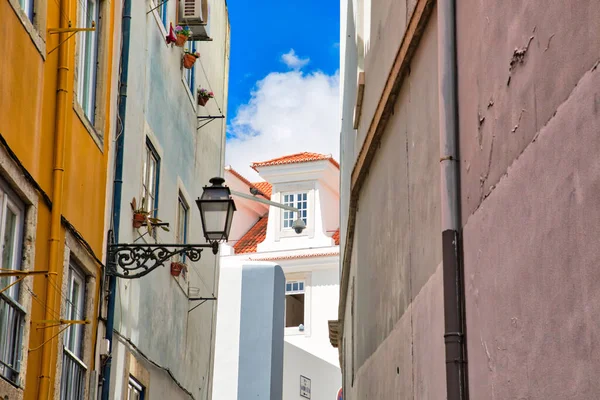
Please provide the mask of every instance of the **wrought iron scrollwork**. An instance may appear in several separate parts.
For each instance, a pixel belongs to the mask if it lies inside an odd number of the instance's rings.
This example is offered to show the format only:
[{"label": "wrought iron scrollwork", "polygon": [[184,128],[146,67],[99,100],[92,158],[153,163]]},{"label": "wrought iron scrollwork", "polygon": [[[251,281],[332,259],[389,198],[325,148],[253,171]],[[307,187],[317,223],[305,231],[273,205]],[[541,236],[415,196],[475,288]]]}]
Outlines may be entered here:
[{"label": "wrought iron scrollwork", "polygon": [[133,279],[143,277],[159,267],[164,266],[166,262],[174,256],[179,255],[183,255],[192,262],[199,261],[204,248],[211,248],[214,255],[218,253],[218,243],[204,244],[148,244],[144,243],[124,244],[114,244],[112,232],[109,235],[107,269],[107,274],[126,279]]}]

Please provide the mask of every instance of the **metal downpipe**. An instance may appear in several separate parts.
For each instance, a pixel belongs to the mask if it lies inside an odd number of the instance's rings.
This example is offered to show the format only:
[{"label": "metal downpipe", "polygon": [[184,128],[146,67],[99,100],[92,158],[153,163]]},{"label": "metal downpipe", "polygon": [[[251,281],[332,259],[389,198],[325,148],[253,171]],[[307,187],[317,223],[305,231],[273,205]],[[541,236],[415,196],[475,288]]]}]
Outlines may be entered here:
[{"label": "metal downpipe", "polygon": [[447,400],[465,400],[469,399],[465,331],[464,292],[464,279],[462,259],[462,241],[460,191],[459,139],[458,122],[456,20],[456,0],[437,0],[438,30],[438,57],[440,140],[442,238],[443,256],[443,281],[446,371]]},{"label": "metal downpipe", "polygon": [[[65,138],[67,133],[67,121],[68,70],[68,62],[70,43],[67,39],[68,33],[60,33],[58,41],[63,44],[59,46],[58,55],[56,105],[55,122],[55,137],[53,150],[54,158],[53,173],[52,203],[50,227],[48,270],[46,293],[46,300],[45,320],[51,320],[55,319],[51,310],[56,308],[56,292],[50,285],[51,276],[57,276],[59,261],[59,248],[61,232],[61,222],[63,199]],[[41,373],[39,377],[38,399],[43,400],[49,399],[52,385],[52,371],[51,364],[56,342],[55,333],[56,327],[44,329],[42,353]],[[69,13],[70,7],[70,0],[61,0],[59,6],[61,16]],[[69,21],[60,17],[60,28],[69,28]],[[55,282],[60,286],[60,282]]]},{"label": "metal downpipe", "polygon": [[[115,166],[115,175],[113,183],[112,216],[112,224],[115,243],[118,243],[120,224],[120,220],[122,189],[125,129],[126,115],[127,87],[130,41],[131,21],[131,0],[124,0],[123,6],[122,23],[122,45],[120,59],[120,64],[121,68],[119,82],[118,114],[118,118],[116,126],[121,128],[120,132],[116,131]],[[115,307],[117,283],[117,277],[110,275],[108,286],[108,298],[106,332],[106,338],[109,342],[109,354],[102,372],[102,383],[101,400],[109,400],[110,394],[111,363],[112,359],[114,322],[115,316]]]}]

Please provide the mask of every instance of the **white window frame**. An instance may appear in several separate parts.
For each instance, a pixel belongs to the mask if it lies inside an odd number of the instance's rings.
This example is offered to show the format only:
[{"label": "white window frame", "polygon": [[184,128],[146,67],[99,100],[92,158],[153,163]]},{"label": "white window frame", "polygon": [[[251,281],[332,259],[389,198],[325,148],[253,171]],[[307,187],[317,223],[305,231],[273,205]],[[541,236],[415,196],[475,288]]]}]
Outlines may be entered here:
[{"label": "white window frame", "polygon": [[[69,266],[68,277],[68,287],[65,316],[67,320],[84,320],[85,316],[86,290],[86,279],[85,275],[80,268],[71,262]],[[64,347],[74,354],[78,359],[83,360],[84,324],[72,324],[65,332],[64,342]],[[74,303],[73,297],[76,285],[80,288]],[[75,347],[70,346],[72,338],[74,343]]]},{"label": "white window frame", "polygon": [[21,8],[25,14],[29,19],[29,20],[33,22],[34,13],[35,1],[33,0],[18,0]]},{"label": "white window frame", "polygon": [[301,234],[297,234],[292,228],[283,228],[283,218],[284,214],[280,208],[270,207],[269,217],[273,219],[274,233],[274,240],[277,242],[285,238],[295,239],[304,237],[310,239],[314,238],[315,232],[316,192],[316,181],[305,181],[299,182],[274,184],[272,193],[271,200],[280,203],[284,203],[284,195],[291,193],[307,193],[307,217],[306,227]]},{"label": "white window frame", "polygon": [[[286,192],[281,194],[282,198],[282,204],[294,207],[300,209],[300,215],[304,222],[308,225],[309,196],[308,191],[300,191],[296,192]],[[296,220],[298,213],[283,209],[281,211],[281,229],[286,230],[292,230],[293,221]]]},{"label": "white window frame", "polygon": [[[149,138],[147,138],[143,157],[142,180],[142,194],[140,200],[145,198],[145,206],[147,211],[151,212],[152,217],[156,217],[158,209],[158,201],[159,191],[161,158]],[[151,175],[151,164],[152,160],[154,165],[154,175]]]},{"label": "white window frame", "polygon": [[[284,327],[285,336],[311,336],[311,299],[312,295],[311,280],[311,275],[308,271],[307,273],[296,273],[286,276],[286,285],[284,289],[287,303],[287,295],[304,294],[304,329],[302,332],[297,326],[293,327]],[[287,290],[287,283],[298,283],[303,282],[303,289],[291,290]],[[284,326],[286,321],[285,312],[287,306],[284,304]]]},{"label": "white window frame", "polygon": [[95,21],[96,31],[79,32],[77,35],[78,57],[77,64],[77,87],[76,100],[83,113],[92,126],[94,126],[96,117],[96,89],[98,77],[99,25],[100,0],[81,0],[78,4],[78,27],[92,28],[92,21]]},{"label": "white window frame", "polygon": [[[134,377],[130,375],[128,381],[127,400],[144,400],[145,398],[145,387]],[[137,399],[131,397],[131,393],[138,394]]]},{"label": "white window frame", "polygon": [[[85,324],[71,324],[65,331],[63,339],[63,360],[60,393],[60,400],[75,400],[80,399],[84,395],[88,369],[83,360],[84,354]],[[70,320],[82,321],[85,317],[86,307],[87,287],[86,276],[82,269],[72,262],[69,262],[69,266],[67,282],[67,297],[65,307],[65,319]],[[75,294],[75,287],[79,288]]]},{"label": "white window frame", "polygon": [[[21,374],[22,344],[25,329],[26,309],[20,302],[21,294],[21,283],[15,283],[19,277],[2,277],[0,281],[0,290],[13,283],[9,289],[0,294],[0,321],[5,325],[0,333],[0,376],[14,383],[18,383]],[[23,243],[24,217],[25,213],[24,205],[10,189],[0,182],[0,244],[2,248],[0,255],[0,268],[7,269],[21,270],[21,258]],[[4,245],[6,237],[6,226],[7,210],[10,210],[15,217],[15,222],[12,243],[13,252],[9,261],[4,263]]]}]

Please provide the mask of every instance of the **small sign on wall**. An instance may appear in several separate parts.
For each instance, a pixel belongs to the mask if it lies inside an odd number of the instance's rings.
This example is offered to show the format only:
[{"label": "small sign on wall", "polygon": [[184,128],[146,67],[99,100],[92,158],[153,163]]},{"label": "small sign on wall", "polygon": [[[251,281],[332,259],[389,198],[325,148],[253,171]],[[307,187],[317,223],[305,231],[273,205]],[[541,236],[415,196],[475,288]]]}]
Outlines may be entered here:
[{"label": "small sign on wall", "polygon": [[310,379],[306,377],[301,375],[300,378],[300,396],[310,400],[311,397],[311,381]]}]

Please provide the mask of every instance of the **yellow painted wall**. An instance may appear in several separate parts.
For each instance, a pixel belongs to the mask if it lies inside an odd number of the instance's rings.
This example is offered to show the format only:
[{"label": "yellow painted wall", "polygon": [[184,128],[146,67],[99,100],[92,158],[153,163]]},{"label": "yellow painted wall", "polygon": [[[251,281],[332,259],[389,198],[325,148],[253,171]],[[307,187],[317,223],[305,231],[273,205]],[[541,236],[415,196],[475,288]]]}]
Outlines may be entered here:
[{"label": "yellow painted wall", "polygon": [[[43,59],[8,0],[0,0],[0,48],[2,52],[0,59],[0,133],[14,153],[45,193],[52,198],[52,174],[54,155],[58,50]],[[103,253],[105,199],[108,158],[108,139],[104,141],[103,150],[98,147],[73,109],[73,96],[76,35],[67,42],[69,50],[69,62],[65,151],[65,165],[63,195],[63,215],[82,235],[92,248],[96,256],[102,260]],[[105,103],[96,105],[104,109],[106,125],[103,130],[108,138],[112,121],[110,119],[111,80],[114,16],[114,2],[110,2],[109,11],[102,17],[107,31],[101,33],[109,38],[102,62],[107,65],[98,71],[107,71],[104,80],[107,84],[96,90],[106,90]],[[50,232],[50,209],[40,196],[36,236],[35,266],[36,270],[47,270]],[[38,378],[41,372],[41,350],[29,353],[25,384],[25,399],[37,400]],[[76,0],[47,0],[47,28],[59,27],[59,1],[70,1],[69,17],[76,27],[76,8],[80,3]],[[34,278],[33,290],[43,302],[46,296],[47,278],[40,276]],[[39,346],[43,341],[43,330],[36,330],[33,324],[28,342],[30,348]],[[31,311],[32,320],[45,320],[45,309],[34,300]],[[48,35],[44,32],[46,52],[58,45],[59,35]],[[59,255],[63,255],[65,231],[62,227]],[[56,279],[59,287],[62,283],[62,259]],[[49,306],[58,311],[63,298],[57,294],[56,304]],[[57,351],[53,350],[52,365],[56,364]],[[87,317],[93,321],[96,330],[97,315]],[[56,338],[49,345],[56,349],[57,343]],[[52,385],[50,393],[55,393]]]}]

